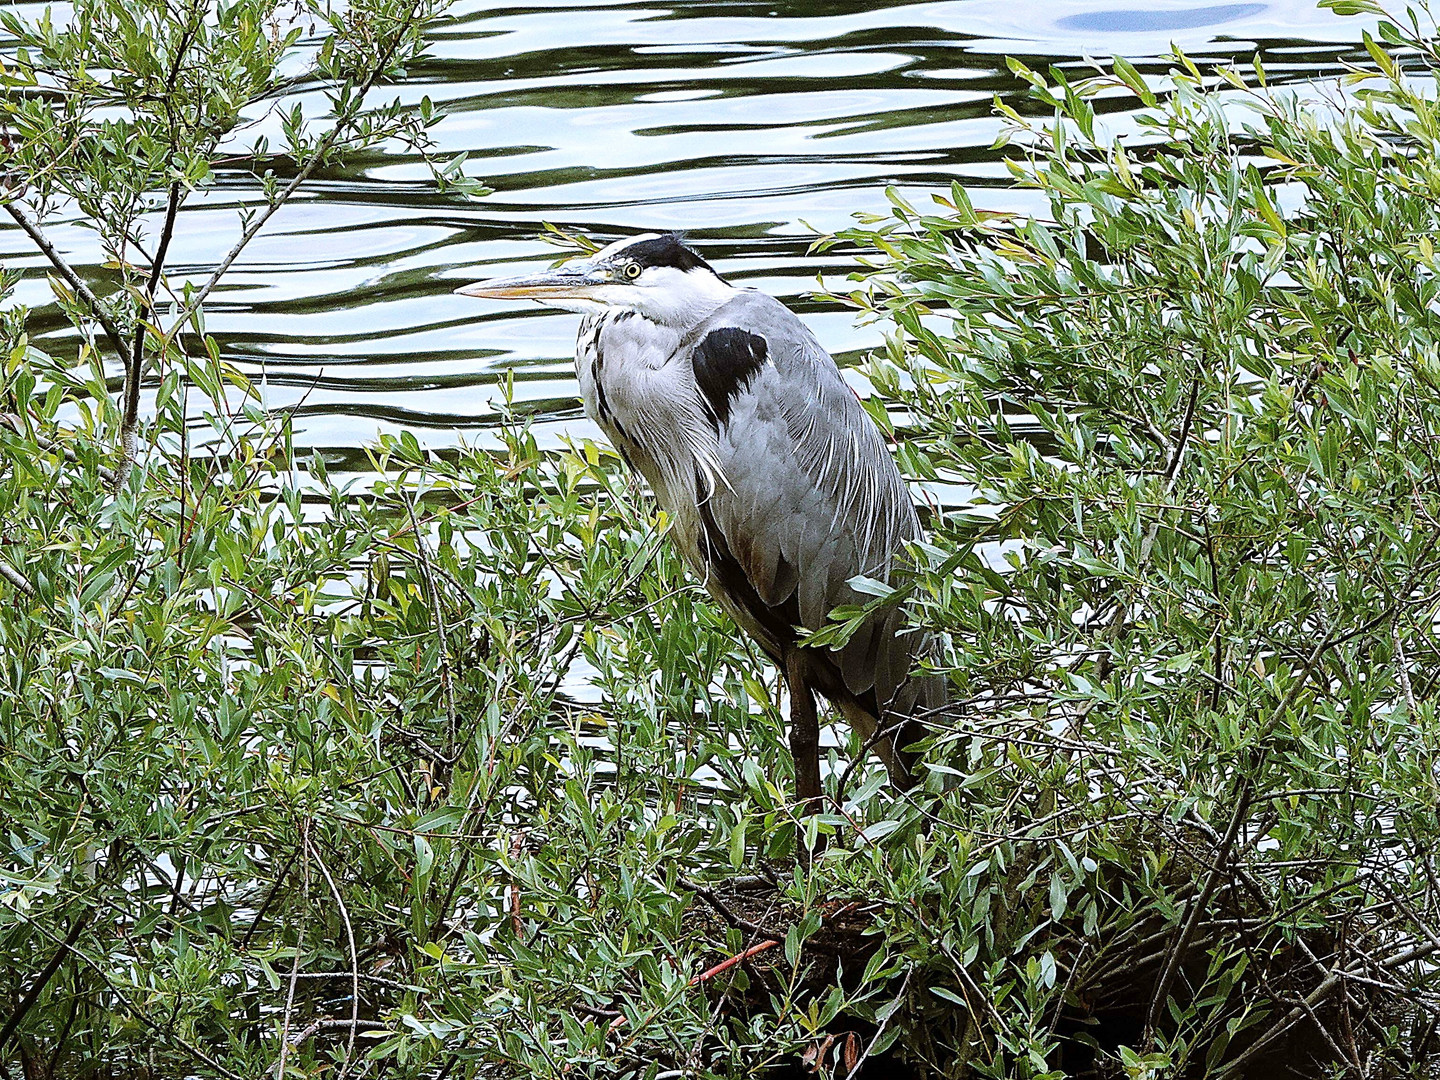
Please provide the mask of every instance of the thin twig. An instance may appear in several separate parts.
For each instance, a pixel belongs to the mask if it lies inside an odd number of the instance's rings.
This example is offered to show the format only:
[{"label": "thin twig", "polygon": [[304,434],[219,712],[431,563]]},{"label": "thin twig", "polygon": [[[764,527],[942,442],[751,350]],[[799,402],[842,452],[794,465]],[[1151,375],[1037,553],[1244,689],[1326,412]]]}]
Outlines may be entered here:
[{"label": "thin twig", "polygon": [[1413,689],[1408,671],[1409,661],[1404,648],[1402,636],[1399,629],[1398,622],[1392,621],[1391,630],[1396,666],[1397,677],[1411,716],[1414,717],[1418,715],[1417,701]]},{"label": "thin twig", "polygon": [[[1169,990],[1188,950],[1190,941],[1227,865],[1241,826],[1248,812],[1255,790],[1254,778],[1247,776],[1240,780],[1233,812],[1201,891],[1187,911],[1186,918],[1165,965],[1154,988],[1147,1012],[1145,1044],[1153,1045],[1155,1025],[1166,1002]],[[1263,740],[1281,721],[1308,681],[1311,674],[1325,652],[1340,640],[1328,632],[1316,645],[1303,664],[1288,692],[1258,736]],[[1262,748],[1256,762],[1256,767],[1263,763],[1266,755]]]},{"label": "thin twig", "polygon": [[1181,427],[1171,458],[1164,472],[1167,482],[1165,494],[1169,495],[1185,454],[1198,402],[1201,385],[1201,378],[1198,374],[1192,385]]},{"label": "thin twig", "polygon": [[284,881],[295,861],[301,854],[301,848],[297,847],[291,854],[285,865],[280,871],[239,944],[242,951],[248,948],[253,935],[260,925],[277,895]]},{"label": "thin twig", "polygon": [[1164,966],[1154,988],[1147,1013],[1146,1028],[1147,1045],[1153,1037],[1155,1025],[1165,1004],[1170,987],[1187,953],[1202,916],[1219,882],[1242,824],[1249,809],[1254,790],[1252,781],[1247,778],[1243,784],[1226,832],[1216,851],[1214,863],[1199,894],[1189,906],[1182,928],[1166,958]]},{"label": "thin twig", "polygon": [[[304,939],[305,923],[302,917],[297,937],[282,1024],[280,1053],[276,1074],[277,1080],[284,1080],[286,1060],[290,1045],[289,1034]],[[302,908],[308,904],[309,876],[309,857],[311,849],[308,838],[309,822],[307,818],[301,824],[302,880]]]},{"label": "thin twig", "polygon": [[[522,902],[519,875],[512,873],[510,887],[510,913],[512,930],[518,942],[523,945],[526,939],[522,914]],[[513,863],[523,854],[526,831],[521,830],[512,836],[508,855]]]},{"label": "thin twig", "polygon": [[1298,1021],[1306,1016],[1307,1012],[1323,1001],[1343,983],[1343,977],[1337,973],[1327,978],[1288,1013],[1262,1035],[1241,1054],[1223,1066],[1218,1076],[1222,1078],[1232,1075],[1242,1066],[1258,1055]]},{"label": "thin twig", "polygon": [[5,202],[5,209],[47,258],[76,294],[83,300],[93,316],[101,325],[123,363],[128,367],[132,360],[115,321],[99,299],[48,238],[38,223],[32,220],[15,201]]},{"label": "thin twig", "polygon": [[906,995],[914,970],[914,966],[907,968],[901,987],[892,1004],[892,1008],[880,1022],[874,1035],[853,1068],[847,1073],[846,1080],[856,1080],[874,1048],[879,1042],[891,1019],[899,1009],[900,1003]]},{"label": "thin twig", "polygon": [[388,1030],[387,1025],[381,1021],[352,1019],[350,1020],[325,1018],[313,1021],[290,1038],[290,1046],[297,1047],[306,1040],[323,1031],[334,1030],[350,1030],[350,1045],[353,1047],[356,1031]]},{"label": "thin twig", "polygon": [[776,940],[770,939],[751,946],[740,953],[732,956],[691,979],[688,985],[692,987],[703,983],[762,952],[781,944]]},{"label": "thin twig", "polygon": [[320,853],[307,839],[306,842],[329,887],[341,914],[345,926],[351,959],[352,993],[352,1008],[351,1023],[345,1061],[336,1076],[336,1080],[343,1080],[353,1059],[358,1018],[359,1000],[359,977],[358,954],[350,915],[341,895]]},{"label": "thin twig", "polygon": [[[1192,384],[1180,430],[1162,474],[1165,478],[1163,499],[1169,499],[1178,483],[1180,467],[1184,459],[1192,430],[1201,388],[1201,377],[1198,373]],[[1095,678],[1098,683],[1108,679],[1113,662],[1113,653],[1110,647],[1121,635],[1127,624],[1132,602],[1139,590],[1138,579],[1117,606],[1113,616],[1101,632],[1100,639],[1106,643],[1096,661]],[[1142,540],[1139,557],[1140,565],[1147,563],[1161,526],[1162,520],[1158,515]],[[1072,735],[1079,735],[1086,720],[1099,699],[1095,698],[1085,703],[1070,723],[1069,730]]]},{"label": "thin twig", "polygon": [[[0,413],[0,423],[9,426],[23,439],[32,443],[46,451],[59,454],[70,464],[79,464],[78,455],[71,449],[37,432],[27,432],[20,417],[12,413]],[[101,463],[95,468],[101,478],[113,486],[117,481],[117,473]]]},{"label": "thin twig", "polygon": [[459,753],[455,746],[458,730],[458,717],[451,671],[444,615],[424,539],[419,530],[412,500],[406,496],[403,500],[410,518],[420,568],[430,596],[430,601],[438,637],[440,672],[448,723],[450,753],[440,758],[448,768],[458,759]]},{"label": "thin twig", "polygon": [[331,971],[329,972],[301,972],[297,977],[301,980],[350,980],[357,977],[361,981],[394,990],[410,992],[420,995],[429,994],[431,991],[424,987],[406,983],[376,975],[363,972],[347,971]]},{"label": "thin twig", "polygon": [[714,909],[728,925],[755,935],[762,936],[783,938],[785,934],[749,921],[734,913],[720,900],[713,890],[681,876],[678,881],[686,889],[698,896]]},{"label": "thin twig", "polygon": [[590,1005],[583,1002],[572,1002],[570,1007],[598,1019],[611,1020],[622,1017],[623,1013],[615,1009],[608,1009]]}]

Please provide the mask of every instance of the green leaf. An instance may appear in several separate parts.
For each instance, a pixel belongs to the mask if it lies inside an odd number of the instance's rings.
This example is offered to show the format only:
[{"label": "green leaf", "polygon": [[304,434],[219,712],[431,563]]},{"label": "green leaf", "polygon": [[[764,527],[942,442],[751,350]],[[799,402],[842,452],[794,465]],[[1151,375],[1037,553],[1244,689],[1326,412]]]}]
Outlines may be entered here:
[{"label": "green leaf", "polygon": [[747,818],[742,815],[735,825],[731,832],[729,842],[729,859],[732,869],[739,870],[745,865],[746,845],[746,832]]}]

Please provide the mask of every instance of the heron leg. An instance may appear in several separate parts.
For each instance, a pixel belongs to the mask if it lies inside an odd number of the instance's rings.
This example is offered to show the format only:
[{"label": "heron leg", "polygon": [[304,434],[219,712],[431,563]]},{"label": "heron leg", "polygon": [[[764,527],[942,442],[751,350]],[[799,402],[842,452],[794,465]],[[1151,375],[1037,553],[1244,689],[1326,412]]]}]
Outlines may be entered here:
[{"label": "heron leg", "polygon": [[786,663],[786,680],[790,693],[790,741],[796,784],[796,791],[802,814],[812,814],[820,811],[821,787],[819,764],[819,726],[814,694],[808,680],[803,660],[797,653],[790,653]]}]

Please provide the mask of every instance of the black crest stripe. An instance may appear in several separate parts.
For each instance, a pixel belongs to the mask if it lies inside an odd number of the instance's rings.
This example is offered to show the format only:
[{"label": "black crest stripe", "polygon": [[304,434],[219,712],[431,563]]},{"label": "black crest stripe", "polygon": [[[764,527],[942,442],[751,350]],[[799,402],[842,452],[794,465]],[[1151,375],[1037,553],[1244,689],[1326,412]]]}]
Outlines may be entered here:
[{"label": "black crest stripe", "polygon": [[728,422],[732,400],[747,387],[766,359],[768,350],[763,337],[738,328],[719,328],[706,335],[692,353],[692,364],[697,387],[708,404],[711,415],[717,428]]},{"label": "black crest stripe", "polygon": [[711,269],[706,261],[684,244],[678,234],[670,233],[633,244],[625,248],[621,254],[627,259],[645,267],[667,266],[683,271],[699,268]]}]

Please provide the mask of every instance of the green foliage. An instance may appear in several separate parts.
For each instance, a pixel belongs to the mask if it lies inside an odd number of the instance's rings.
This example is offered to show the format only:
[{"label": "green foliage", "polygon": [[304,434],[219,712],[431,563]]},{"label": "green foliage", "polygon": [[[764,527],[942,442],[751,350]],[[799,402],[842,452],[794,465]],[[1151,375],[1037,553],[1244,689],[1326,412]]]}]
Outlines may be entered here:
[{"label": "green foliage", "polygon": [[[123,270],[135,241],[133,229],[154,196],[177,182],[189,191],[212,183],[214,169],[245,161],[263,163],[282,153],[294,170],[333,163],[341,156],[396,138],[423,152],[431,147],[426,132],[443,116],[426,100],[415,110],[363,100],[378,82],[397,76],[424,50],[423,29],[446,9],[442,0],[362,0],[339,9],[320,3],[289,4],[271,0],[188,0],[183,4],[82,0],[70,18],[58,25],[49,9],[32,22],[11,11],[0,14],[0,24],[19,44],[5,71],[3,109],[11,134],[8,170],[40,207],[69,204],[94,222],[107,251]],[[238,126],[260,117],[264,103],[285,91],[313,87],[327,92],[329,117],[309,118],[298,104],[272,103],[281,113],[284,144],[274,148],[261,136],[237,159]],[[298,62],[306,67],[302,77],[280,73]],[[454,177],[454,162],[440,170]]]},{"label": "green foliage", "polygon": [[[1012,175],[1047,206],[1031,216],[979,211],[958,184],[930,214],[893,195],[893,213],[841,237],[873,251],[873,269],[850,300],[897,327],[875,385],[907,406],[913,423],[902,456],[915,474],[968,491],[966,506],[936,522],[926,571],[909,586],[921,622],[949,633],[957,712],[940,733],[938,760],[961,777],[961,796],[938,809],[919,895],[894,889],[887,944],[918,928],[928,899],[969,972],[949,994],[996,1003],[997,1013],[960,1024],[944,1048],[987,1076],[1044,1074],[1055,1068],[1055,1026],[1082,1019],[1130,1075],[1201,1074],[1285,1050],[1279,1020],[1298,1008],[1303,1049],[1357,1071],[1367,1046],[1380,1055],[1365,1072],[1430,1069],[1434,965],[1417,961],[1435,949],[1437,609],[1440,531],[1440,348],[1434,239],[1440,220],[1434,89],[1372,46],[1379,71],[1355,72],[1358,100],[1343,108],[1253,88],[1234,70],[1208,80],[1181,54],[1163,79],[1146,79],[1124,62],[1081,84],[1011,63],[1049,123],[1009,110]],[[1134,136],[1108,135],[1094,104],[1119,92],[1144,99]],[[1433,45],[1385,21],[1380,36],[1433,63]]]},{"label": "green foliage", "polygon": [[[0,510],[7,523],[2,557],[34,583],[34,596],[15,595],[0,619],[0,788],[7,833],[0,891],[0,994],[14,1003],[58,948],[62,967],[20,1029],[20,1054],[33,1063],[63,1047],[60,1074],[101,1061],[169,1076],[207,1070],[256,1077],[275,1064],[281,1032],[352,1016],[352,970],[361,971],[359,1054],[409,1076],[445,1061],[510,1063],[512,1072],[617,1058],[635,1065],[654,1042],[703,1037],[709,1006],[686,985],[712,947],[684,929],[679,875],[751,855],[743,826],[784,812],[749,762],[780,756],[773,720],[734,742],[771,696],[714,612],[698,602],[653,522],[635,507],[592,446],[549,459],[518,429],[500,452],[433,458],[406,435],[375,448],[378,482],[362,493],[329,486],[318,458],[307,478],[252,401],[231,417],[218,369],[195,364],[185,374],[194,394],[209,391],[215,451],[202,458],[150,455],[112,492],[101,436],[119,422],[96,375],[83,383],[20,344],[8,361],[3,393],[22,430],[0,429]],[[286,1063],[305,1073],[346,1050],[347,1033],[308,1033]],[[601,700],[586,705],[558,693],[576,660],[591,666]],[[610,1015],[572,1014],[573,1002],[619,999],[629,1019],[617,1052]],[[178,432],[185,408],[180,392],[168,397],[156,423]],[[66,405],[85,414],[78,426],[57,425]],[[283,1011],[293,970],[300,973],[293,1011]],[[702,791],[694,776],[704,767],[717,778]]]},{"label": "green foliage", "polygon": [[[202,289],[174,301],[176,326],[148,333],[161,367],[148,453],[115,470],[128,409],[108,396],[98,349],[62,360],[37,353],[9,314],[0,403],[0,1074],[204,1076],[751,1076],[783,1063],[845,1077],[860,1063],[950,1077],[1277,1075],[1283,1064],[1370,1076],[1433,1075],[1440,916],[1436,871],[1440,376],[1434,239],[1440,228],[1440,112],[1379,44],[1343,109],[1201,73],[1182,55],[1163,76],[1119,61],[1084,83],[1011,65],[1032,86],[1033,109],[1010,112],[1013,174],[1045,210],[1026,217],[978,209],[958,185],[926,213],[894,196],[894,212],[843,235],[872,264],[848,299],[895,330],[871,377],[909,413],[899,457],[910,474],[965,498],[934,518],[915,574],[873,593],[941,635],[955,704],[936,720],[927,790],[895,796],[853,745],[832,752],[827,812],[795,820],[772,675],[677,563],[658,517],[593,445],[548,455],[512,420],[497,450],[427,454],[410,435],[381,440],[366,484],[334,482],[319,457],[305,462],[203,336]],[[244,46],[195,30],[192,44],[234,85],[212,109],[198,70],[174,153],[112,154],[89,137],[122,114],[126,141],[171,147],[164,111],[143,88],[188,48],[165,18],[97,5],[107,35],[29,28],[36,83],[107,57],[84,91],[129,103],[77,127],[53,95],[7,98],[59,166],[42,185],[39,151],[21,169],[39,212],[101,174],[133,192],[205,182],[230,107],[270,85],[288,30]],[[329,128],[286,120],[295,179],[401,121],[358,108],[364,89],[418,47],[401,8],[351,6],[314,57],[335,92]],[[61,281],[78,321],[149,317],[148,270],[96,308]],[[1382,22],[1379,41],[1418,66],[1437,60],[1416,26]],[[1127,96],[1146,106],[1136,134],[1112,139],[1095,104]],[[120,254],[128,203],[96,203],[90,212]],[[225,13],[241,39],[278,10],[239,3]],[[860,613],[844,609],[821,638],[842,640]]]},{"label": "green foliage", "polygon": [[[82,331],[98,323],[125,372],[120,471],[127,471],[136,454],[141,384],[153,367],[178,367],[205,342],[184,340],[191,331],[203,338],[203,302],[253,237],[315,171],[392,141],[405,144],[428,162],[438,187],[474,195],[487,189],[463,174],[464,156],[443,163],[433,159],[429,131],[443,116],[426,97],[414,108],[373,102],[374,90],[424,51],[423,29],[443,13],[449,0],[357,0],[340,8],[315,0],[290,4],[275,0],[185,0],[177,6],[155,0],[81,0],[59,25],[48,8],[32,22],[11,11],[0,13],[0,25],[17,43],[0,76],[0,111],[6,127],[5,209],[49,259],[57,275],[50,282],[62,309]],[[239,161],[259,174],[266,204],[243,208],[237,238],[202,282],[166,279],[166,259],[180,210],[194,191],[213,185],[218,171]],[[94,231],[112,275],[101,289],[83,281],[43,232],[47,220],[65,215]],[[278,114],[284,144],[274,151],[263,134],[240,153],[241,130],[273,114]],[[286,90],[322,90],[330,113],[318,120],[284,99]],[[283,69],[303,67],[304,76],[282,76]]]}]

